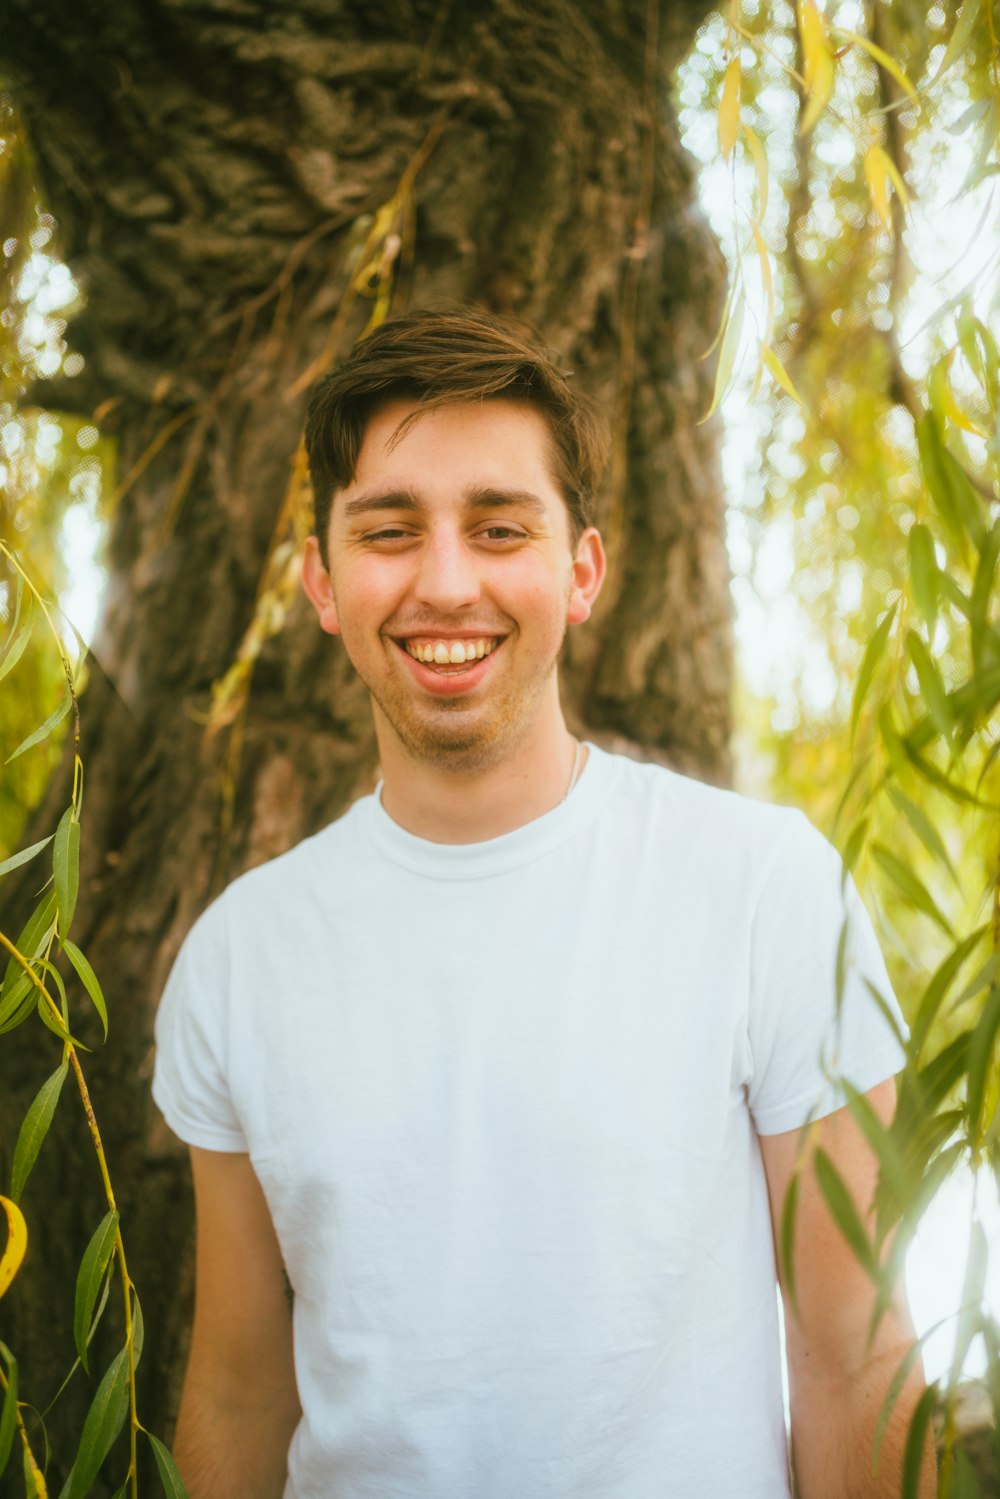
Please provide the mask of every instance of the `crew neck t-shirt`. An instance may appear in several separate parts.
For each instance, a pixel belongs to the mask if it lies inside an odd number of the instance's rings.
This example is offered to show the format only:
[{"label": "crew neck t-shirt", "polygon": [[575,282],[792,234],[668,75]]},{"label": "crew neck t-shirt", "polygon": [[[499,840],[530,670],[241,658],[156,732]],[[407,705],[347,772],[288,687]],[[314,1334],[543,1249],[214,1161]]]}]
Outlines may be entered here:
[{"label": "crew neck t-shirt", "polygon": [[[903,1028],[869,921],[835,851],[799,812],[758,802],[594,747],[573,793],[549,814],[483,844],[441,846],[394,824],[376,792],[286,854],[238,878],[196,922],[174,965],[158,1015],[154,1098],[177,1135],[197,1147],[248,1154],[266,1195],[294,1294],[295,1364],[303,1415],[291,1443],[285,1499],[731,1499],[784,1499],[789,1493],[774,1249],[758,1135],[791,1130],[844,1104],[834,1073],[866,1091],[901,1068],[900,1042],[864,984],[873,983]],[[850,919],[840,1010],[834,971],[846,912]]]}]

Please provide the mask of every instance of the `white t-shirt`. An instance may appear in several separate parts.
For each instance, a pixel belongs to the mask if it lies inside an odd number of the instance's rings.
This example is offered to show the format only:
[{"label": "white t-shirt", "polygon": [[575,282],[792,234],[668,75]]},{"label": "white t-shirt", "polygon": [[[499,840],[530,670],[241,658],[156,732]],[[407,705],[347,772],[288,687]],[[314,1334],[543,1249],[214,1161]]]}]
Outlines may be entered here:
[{"label": "white t-shirt", "polygon": [[294,1290],[295,1362],[303,1415],[291,1445],[285,1499],[739,1499],[781,1499],[789,1493],[772,1231],[757,1135],[790,1130],[844,1102],[824,1078],[824,1059],[865,1091],[901,1068],[902,1051],[862,981],[866,975],[895,1007],[871,927],[851,884],[852,938],[840,1023],[835,1022],[835,958],[844,916],[839,857],[804,817],[590,747],[586,768],[568,800],[540,819],[482,845],[437,845],[403,831],[371,795],[319,834],[235,881],[195,924],[173,968],[158,1017],[154,1098],[179,1137],[204,1148],[248,1153],[266,1195]]}]

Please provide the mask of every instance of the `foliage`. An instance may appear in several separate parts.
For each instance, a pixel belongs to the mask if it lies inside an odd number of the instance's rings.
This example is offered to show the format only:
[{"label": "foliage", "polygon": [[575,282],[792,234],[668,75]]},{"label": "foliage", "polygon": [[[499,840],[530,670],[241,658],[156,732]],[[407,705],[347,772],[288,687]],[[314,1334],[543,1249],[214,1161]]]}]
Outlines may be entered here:
[{"label": "foliage", "polygon": [[[953,201],[975,245],[975,225],[995,221],[1000,75],[996,14],[988,0],[966,0],[957,14],[886,5],[873,8],[866,36],[850,26],[858,7],[799,0],[796,10],[733,3],[714,27],[726,33],[725,52],[700,75],[718,99],[718,150],[734,171],[733,291],[723,320],[715,408],[739,376],[751,256],[757,271],[754,396],[768,370],[793,402],[759,424],[759,471],[772,482],[756,507],[764,518],[794,505],[792,591],[822,631],[839,690],[810,739],[782,728],[772,735],[780,789],[810,806],[838,837],[848,870],[875,893],[911,1029],[895,1121],[887,1132],[848,1087],[849,1106],[880,1158],[880,1179],[870,1240],[829,1160],[819,1160],[818,1181],[832,1212],[880,1291],[872,1331],[887,1308],[912,1238],[939,1185],[962,1162],[1000,1178],[1000,847],[997,840],[1000,631],[996,568],[1000,545],[1000,354],[985,311],[982,281],[959,287],[902,348],[911,268],[902,235],[909,201],[907,155],[922,158],[924,184],[963,161]],[[917,1494],[920,1452],[934,1403],[943,1405],[941,1493],[979,1492],[955,1443],[955,1395],[969,1349],[982,1337],[995,1419],[1000,1418],[1000,1326],[982,1302],[990,1252],[975,1206],[954,1354],[943,1391],[932,1387],[913,1415],[904,1470],[904,1494]],[[786,251],[777,267],[766,239],[769,163],[785,149],[795,158],[786,198],[770,236]],[[761,118],[783,72],[801,85],[792,141]],[[776,302],[785,310],[781,364],[774,357]],[[996,296],[996,240],[986,240],[985,265]],[[886,1401],[880,1436],[906,1376],[903,1368]],[[786,1233],[794,1224],[795,1192],[787,1204]]]},{"label": "foliage", "polygon": [[72,798],[51,834],[0,862],[0,878],[45,854],[50,869],[36,905],[15,940],[0,930],[0,947],[8,954],[0,990],[0,1036],[35,1018],[60,1042],[60,1062],[38,1091],[23,1120],[14,1151],[9,1195],[0,1195],[6,1223],[6,1241],[0,1257],[0,1298],[6,1293],[20,1269],[28,1244],[28,1231],[20,1200],[56,1113],[70,1070],[74,1076],[99,1168],[107,1208],[83,1255],[76,1284],[73,1334],[78,1357],[43,1412],[35,1410],[23,1401],[21,1368],[15,1352],[0,1342],[0,1476],[20,1446],[27,1499],[46,1499],[48,1458],[45,1417],[80,1368],[89,1375],[89,1349],[116,1283],[122,1299],[124,1342],[95,1389],[76,1455],[59,1499],[83,1499],[127,1423],[128,1451],[125,1478],[118,1493],[138,1496],[137,1439],[141,1432],[150,1441],[166,1493],[182,1495],[185,1488],[167,1451],[140,1423],[137,1412],[135,1375],[143,1343],[141,1307],[128,1270],[118,1209],[79,1053],[88,1049],[73,1034],[70,1003],[86,997],[99,1016],[106,1040],[109,1016],[100,983],[88,959],[70,937],[79,886],[83,767],[79,751],[78,681],[49,606],[15,554],[0,541],[0,553],[16,579],[9,627],[0,655],[0,680],[18,671],[30,647],[40,615],[48,626],[62,678],[61,699],[43,723],[34,728],[7,758],[9,762],[45,743],[64,721],[71,723],[75,750]]}]

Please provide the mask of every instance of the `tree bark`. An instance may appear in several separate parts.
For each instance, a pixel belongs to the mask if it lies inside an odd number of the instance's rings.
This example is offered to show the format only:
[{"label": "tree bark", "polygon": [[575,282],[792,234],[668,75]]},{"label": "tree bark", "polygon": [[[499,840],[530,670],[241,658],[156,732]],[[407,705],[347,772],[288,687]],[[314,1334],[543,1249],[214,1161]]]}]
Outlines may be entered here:
[{"label": "tree bark", "polygon": [[[86,775],[81,892],[73,933],[101,976],[113,1020],[110,1041],[85,1061],[146,1319],[139,1416],[157,1433],[168,1433],[183,1365],[191,1286],[191,1208],[185,1154],[151,1106],[152,1019],[168,968],[193,918],[227,881],[333,819],[374,781],[374,741],[367,699],[343,657],[298,602],[257,658],[246,713],[208,741],[203,720],[246,631],[299,439],[306,393],[302,375],[324,354],[335,326],[345,350],[382,294],[394,310],[471,298],[530,320],[619,419],[620,446],[601,517],[616,556],[611,585],[594,629],[570,637],[564,681],[569,720],[599,741],[724,784],[729,777],[730,619],[717,427],[697,424],[711,399],[703,354],[718,324],[724,265],[695,200],[692,166],[679,144],[670,93],[672,72],[708,7],[707,0],[381,0],[297,0],[279,7],[256,0],[152,0],[142,7],[7,0],[6,79],[28,124],[46,203],[60,224],[60,247],[88,299],[70,334],[85,370],[36,394],[55,408],[95,412],[119,441],[122,478],[148,459],[110,515],[108,590],[82,706]],[[3,1337],[22,1360],[23,1397],[44,1407],[71,1361],[72,1291],[80,1254],[104,1210],[90,1142],[68,1091],[25,1198],[32,1255],[3,1303]],[[57,1061],[55,1039],[32,1022],[0,1044],[0,1187],[9,1180],[11,1146],[30,1097]],[[78,1374],[50,1418],[56,1493],[94,1387]],[[395,194],[401,247],[359,279],[358,248]],[[38,881],[9,876],[0,926],[14,932]],[[64,775],[38,817],[41,838],[69,799]],[[99,1374],[116,1348],[114,1317],[99,1336],[92,1366]]]}]

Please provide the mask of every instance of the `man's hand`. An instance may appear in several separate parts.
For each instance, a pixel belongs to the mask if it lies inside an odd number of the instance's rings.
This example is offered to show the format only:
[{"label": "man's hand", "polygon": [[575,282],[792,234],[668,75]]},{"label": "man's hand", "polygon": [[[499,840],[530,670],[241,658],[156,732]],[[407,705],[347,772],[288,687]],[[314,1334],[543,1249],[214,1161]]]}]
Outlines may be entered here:
[{"label": "man's hand", "polygon": [[[878,1416],[893,1375],[916,1338],[902,1287],[883,1319],[870,1351],[865,1345],[876,1291],[829,1211],[817,1182],[811,1159],[817,1144],[828,1154],[850,1193],[863,1223],[869,1226],[878,1173],[877,1160],[846,1107],[814,1125],[801,1172],[792,1254],[795,1309],[784,1286],[793,1458],[799,1499],[899,1499],[908,1421],[925,1385],[918,1363],[898,1399],[883,1440],[877,1474],[872,1473],[873,1440]],[[776,1245],[779,1241],[783,1206],[803,1142],[800,1130],[760,1138]],[[891,1078],[866,1095],[882,1122],[888,1124],[895,1107],[895,1086]],[[935,1458],[928,1438],[919,1487],[920,1499],[932,1499],[936,1491]]]},{"label": "man's hand", "polygon": [[194,1326],[174,1445],[175,1458],[192,1499],[280,1499],[285,1480],[288,1446],[300,1413],[292,1356],[292,1324],[282,1259],[263,1193],[247,1155],[191,1149],[197,1216],[196,1286]]}]

